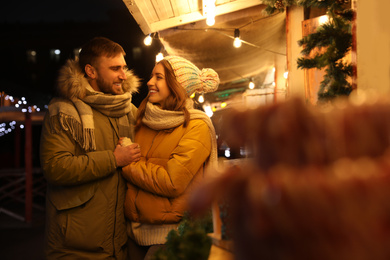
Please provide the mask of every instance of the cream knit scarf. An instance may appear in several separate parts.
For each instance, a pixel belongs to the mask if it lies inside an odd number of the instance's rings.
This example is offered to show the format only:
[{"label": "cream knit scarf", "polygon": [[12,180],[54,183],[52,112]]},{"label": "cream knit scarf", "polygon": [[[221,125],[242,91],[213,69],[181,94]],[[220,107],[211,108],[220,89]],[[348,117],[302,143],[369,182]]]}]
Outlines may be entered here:
[{"label": "cream knit scarf", "polygon": [[[159,107],[148,102],[146,106],[145,115],[141,121],[150,128],[157,131],[161,130],[170,129],[182,125],[184,122],[184,113],[180,111],[174,111],[164,110]],[[210,157],[208,161],[208,166],[215,167],[217,166],[217,158],[218,160],[217,148],[216,135],[214,127],[209,117],[203,112],[199,110],[193,108],[193,100],[187,99],[186,106],[190,114],[190,119],[200,119],[204,121],[208,126],[210,130],[211,144],[211,152]]]},{"label": "cream knit scarf", "polygon": [[67,131],[80,146],[86,151],[91,151],[96,150],[95,129],[92,107],[108,117],[115,118],[119,118],[119,136],[130,136],[131,132],[130,123],[132,119],[131,115],[129,113],[131,110],[131,94],[127,92],[127,93],[120,95],[113,95],[95,91],[88,85],[86,97],[80,99],[76,98],[71,100],[55,98],[51,101],[48,107],[50,118],[50,124],[52,133],[58,133],[62,131]]}]

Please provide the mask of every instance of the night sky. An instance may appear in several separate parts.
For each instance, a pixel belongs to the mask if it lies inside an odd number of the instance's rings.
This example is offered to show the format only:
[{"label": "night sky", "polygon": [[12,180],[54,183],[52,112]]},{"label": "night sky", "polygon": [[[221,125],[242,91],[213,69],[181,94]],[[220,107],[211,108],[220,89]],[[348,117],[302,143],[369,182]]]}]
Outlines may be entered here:
[{"label": "night sky", "polygon": [[[0,76],[0,90],[14,96],[25,96],[32,102],[47,103],[51,96],[55,95],[55,80],[57,76],[58,69],[64,64],[67,59],[72,58],[73,50],[78,48],[86,41],[96,36],[105,36],[121,44],[127,53],[126,60],[130,68],[143,79],[143,85],[139,94],[134,96],[134,102],[137,106],[145,96],[146,80],[153,68],[155,55],[161,47],[157,42],[147,48],[142,42],[145,36],[129,12],[122,0],[68,0],[64,1],[46,0],[22,0],[20,1],[6,1],[0,10],[0,28],[4,37],[0,37],[0,46],[3,51],[3,64]],[[26,52],[31,49],[38,50],[48,56],[49,51],[57,48],[61,50],[61,59],[56,62],[40,59],[33,65],[26,63]],[[135,54],[135,48],[142,51]],[[7,62],[5,66],[4,58]]]},{"label": "night sky", "polygon": [[[155,42],[150,46],[144,46],[143,41],[145,36],[129,12],[122,0],[67,0],[63,1],[49,0],[22,0],[20,1],[5,1],[0,9],[0,47],[1,53],[0,90],[16,98],[26,97],[29,106],[36,105],[41,108],[48,104],[50,100],[55,94],[55,87],[58,70],[63,66],[67,59],[74,58],[74,50],[79,49],[81,45],[90,39],[97,36],[105,36],[121,44],[126,52],[126,59],[128,66],[142,79],[142,86],[138,94],[133,95],[133,103],[138,106],[147,93],[146,83],[153,68],[156,55],[160,49],[159,43]],[[13,158],[15,146],[14,140],[15,136],[14,131],[0,137],[0,168],[13,167]],[[39,166],[39,151],[40,125],[35,125],[33,131],[33,156],[34,166]],[[34,49],[37,53],[35,62],[29,61],[27,52]],[[55,49],[61,49],[61,56],[54,61],[50,53]],[[24,149],[22,141],[21,149]],[[21,159],[23,163],[23,153]]]},{"label": "night sky", "polygon": [[21,22],[25,23],[42,21],[49,22],[59,22],[67,20],[71,20],[80,22],[83,21],[108,21],[109,17],[106,11],[118,9],[125,7],[121,0],[67,0],[63,1],[47,0],[20,0],[16,1],[4,1],[0,10],[0,22]]}]

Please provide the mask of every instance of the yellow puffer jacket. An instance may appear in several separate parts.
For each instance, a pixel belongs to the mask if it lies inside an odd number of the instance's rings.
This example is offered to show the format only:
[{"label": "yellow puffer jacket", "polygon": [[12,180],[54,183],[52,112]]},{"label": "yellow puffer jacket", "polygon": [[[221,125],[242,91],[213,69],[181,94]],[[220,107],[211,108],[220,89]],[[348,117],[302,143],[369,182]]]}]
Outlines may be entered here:
[{"label": "yellow puffer jacket", "polygon": [[209,129],[206,123],[202,119],[191,120],[187,127],[180,126],[170,130],[155,131],[143,125],[136,134],[134,142],[138,143],[141,147],[141,161],[130,164],[122,169],[122,173],[127,181],[127,190],[125,202],[125,215],[130,221],[151,224],[169,224],[179,222],[187,208],[187,200],[190,193],[200,183],[203,178],[203,167],[205,162],[209,156],[211,151],[211,141]]}]

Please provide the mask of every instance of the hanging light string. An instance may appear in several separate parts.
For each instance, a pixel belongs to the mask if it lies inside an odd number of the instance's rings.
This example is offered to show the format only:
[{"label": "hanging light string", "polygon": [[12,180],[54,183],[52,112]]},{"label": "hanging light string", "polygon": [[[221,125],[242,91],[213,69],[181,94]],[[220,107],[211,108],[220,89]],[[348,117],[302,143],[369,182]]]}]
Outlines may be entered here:
[{"label": "hanging light string", "polygon": [[[185,31],[186,30],[191,31],[189,30],[200,31],[206,31],[206,32],[210,30],[214,31],[218,33],[234,40],[236,38],[233,36],[222,32],[222,30],[215,28],[200,29],[196,29],[190,28],[192,29],[185,28],[187,29],[181,28],[176,28],[177,30],[181,30]],[[240,39],[242,43],[244,43],[248,45],[259,49],[279,55],[286,56],[286,53],[277,52],[272,50],[267,49],[252,43],[248,42],[244,40]],[[227,29],[223,29],[224,32]]]},{"label": "hanging light string", "polygon": [[[265,16],[267,17],[262,17],[255,20],[253,20],[239,27],[233,28],[235,29],[229,28],[182,28],[176,27],[171,29],[186,31],[203,31],[207,32],[210,31],[214,31],[218,33],[234,40],[236,37],[230,34],[224,32],[232,32],[233,30],[233,35],[237,29],[239,34],[240,30],[241,29],[242,29],[257,22],[274,16],[280,14],[280,12],[278,12],[271,15]],[[286,56],[286,53],[283,53],[267,49],[257,45],[244,40],[243,41],[241,37],[240,39],[241,43],[269,52],[279,55]]]}]

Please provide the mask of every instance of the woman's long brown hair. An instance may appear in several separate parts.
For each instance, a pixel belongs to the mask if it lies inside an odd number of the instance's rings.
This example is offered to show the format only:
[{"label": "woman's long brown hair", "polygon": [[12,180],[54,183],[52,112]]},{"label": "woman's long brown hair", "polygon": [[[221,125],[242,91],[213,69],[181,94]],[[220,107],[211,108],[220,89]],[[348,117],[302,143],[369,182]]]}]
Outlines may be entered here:
[{"label": "woman's long brown hair", "polygon": [[[165,77],[170,94],[166,99],[162,105],[162,109],[166,110],[175,111],[183,111],[184,115],[184,121],[183,126],[186,127],[190,120],[190,116],[189,112],[185,106],[188,95],[186,91],[180,84],[176,79],[174,72],[171,66],[167,60],[162,60],[155,65],[159,64],[163,65],[164,69]],[[149,93],[146,98],[142,101],[138,109],[138,111],[135,129],[137,131],[142,124],[142,119],[145,114],[146,105],[149,98]]]}]

